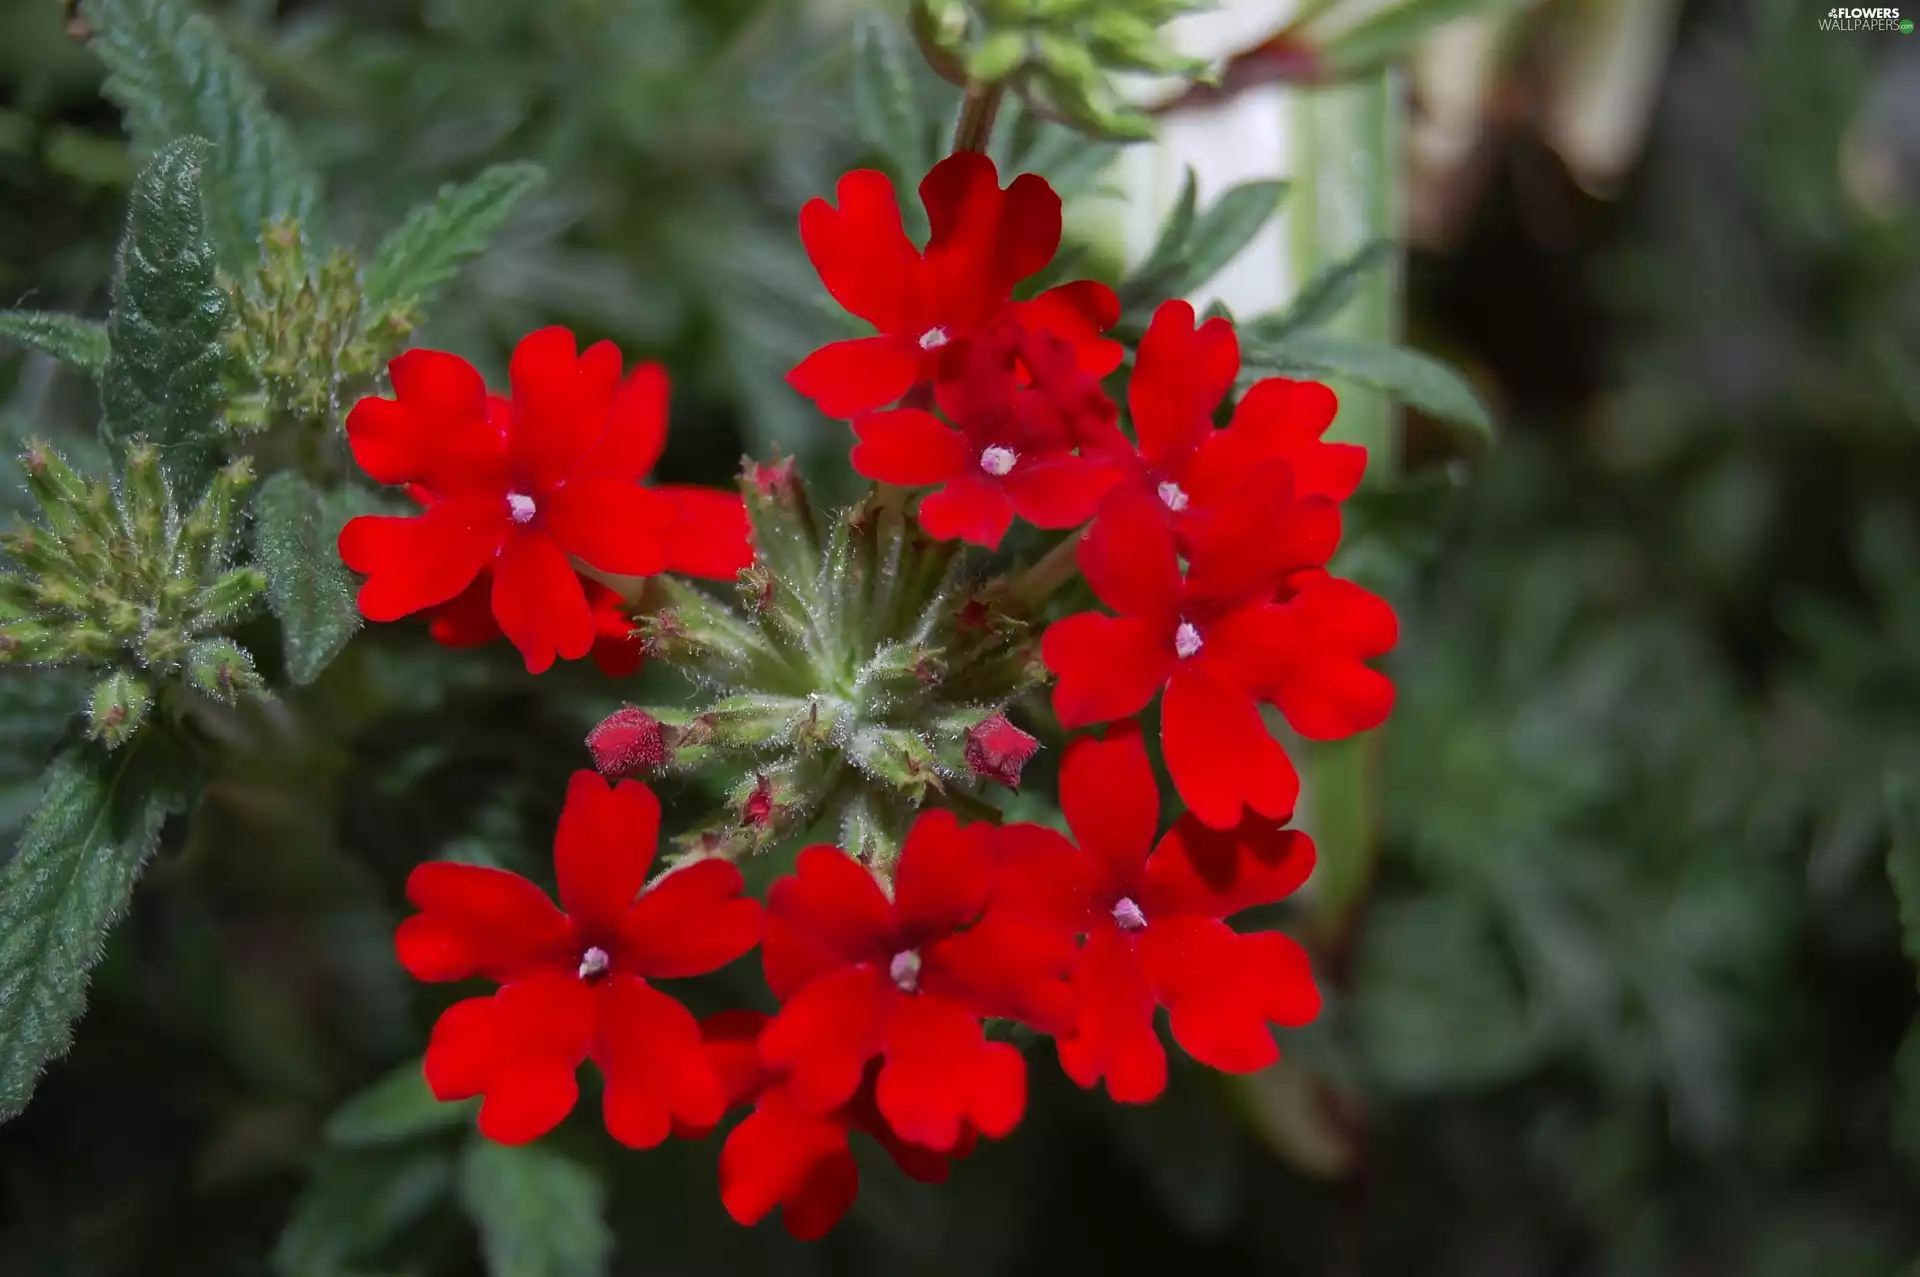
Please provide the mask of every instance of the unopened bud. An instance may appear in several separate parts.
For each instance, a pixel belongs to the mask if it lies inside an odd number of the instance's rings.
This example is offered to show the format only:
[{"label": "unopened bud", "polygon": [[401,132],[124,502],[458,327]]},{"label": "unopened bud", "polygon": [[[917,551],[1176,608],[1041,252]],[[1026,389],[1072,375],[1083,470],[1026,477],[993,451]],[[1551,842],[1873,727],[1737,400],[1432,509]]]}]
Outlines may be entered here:
[{"label": "unopened bud", "polygon": [[189,681],[202,692],[217,699],[231,703],[242,693],[260,689],[263,685],[247,652],[229,640],[219,639],[196,643],[187,654],[186,671]]},{"label": "unopened bud", "polygon": [[89,726],[91,735],[112,749],[126,742],[146,719],[152,700],[151,689],[145,681],[125,671],[117,671],[96,686],[89,703]]},{"label": "unopened bud", "polygon": [[998,782],[1012,789],[1018,789],[1022,770],[1039,749],[1039,740],[1016,727],[1002,715],[996,714],[985,719],[968,731],[964,739],[964,758],[969,769],[975,776]]},{"label": "unopened bud", "polygon": [[648,712],[633,706],[625,706],[602,721],[585,738],[597,771],[610,780],[660,768],[666,763],[669,753],[665,726]]},{"label": "unopened bud", "polygon": [[770,824],[776,813],[777,807],[771,780],[763,773],[755,777],[754,786],[741,805],[741,818],[743,823],[758,827]]}]

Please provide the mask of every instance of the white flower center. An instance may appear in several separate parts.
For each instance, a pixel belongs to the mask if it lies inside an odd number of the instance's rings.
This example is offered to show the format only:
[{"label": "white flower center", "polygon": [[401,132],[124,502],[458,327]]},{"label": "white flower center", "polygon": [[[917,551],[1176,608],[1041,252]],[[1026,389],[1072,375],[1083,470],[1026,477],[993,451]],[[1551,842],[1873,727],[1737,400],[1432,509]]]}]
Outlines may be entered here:
[{"label": "white flower center", "polygon": [[918,981],[922,963],[920,955],[913,949],[894,954],[889,966],[889,976],[903,992],[911,994],[918,992]]},{"label": "white flower center", "polygon": [[1123,897],[1113,906],[1112,915],[1117,926],[1124,931],[1137,931],[1145,928],[1147,920],[1140,906],[1130,898]]},{"label": "white flower center", "polygon": [[1168,509],[1176,513],[1184,511],[1189,506],[1189,497],[1176,483],[1169,481],[1158,484],[1157,494]]},{"label": "white flower center", "polygon": [[1018,454],[1012,449],[998,445],[987,447],[982,453],[979,463],[982,470],[988,474],[997,477],[1005,476],[1013,469],[1018,460]]},{"label": "white flower center", "polygon": [[583,980],[591,980],[605,973],[610,965],[610,955],[603,949],[596,946],[588,948],[583,955],[578,971],[579,978]]},{"label": "white flower center", "polygon": [[921,348],[926,351],[936,350],[948,344],[950,339],[948,333],[943,327],[936,326],[931,328],[921,335],[918,342]]},{"label": "white flower center", "polygon": [[517,524],[526,524],[534,518],[537,510],[535,502],[531,496],[518,492],[510,492],[506,498],[512,520]]},{"label": "white flower center", "polygon": [[1198,630],[1191,623],[1182,621],[1177,628],[1174,638],[1174,645],[1177,655],[1182,659],[1190,658],[1202,648],[1203,642]]}]

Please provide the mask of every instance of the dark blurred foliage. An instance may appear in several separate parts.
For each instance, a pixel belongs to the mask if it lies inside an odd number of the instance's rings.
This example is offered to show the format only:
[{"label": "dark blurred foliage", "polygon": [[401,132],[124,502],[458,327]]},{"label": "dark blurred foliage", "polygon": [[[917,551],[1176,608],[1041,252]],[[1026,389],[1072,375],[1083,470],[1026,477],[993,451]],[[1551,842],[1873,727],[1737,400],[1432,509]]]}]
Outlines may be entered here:
[{"label": "dark blurred foliage", "polygon": [[[481,1221],[493,1272],[591,1271],[602,1199],[616,1273],[1200,1271],[1501,1277],[1851,1277],[1916,1271],[1915,1169],[1895,1148],[1895,1057],[1916,1003],[1884,868],[1886,783],[1920,766],[1920,120],[1920,41],[1817,32],[1810,7],[1697,1],[1688,8],[1644,163],[1616,205],[1587,200],[1523,130],[1503,136],[1488,189],[1459,247],[1413,261],[1411,326],[1426,346],[1465,361],[1504,413],[1501,442],[1471,458],[1411,421],[1412,480],[1354,511],[1360,543],[1387,566],[1406,625],[1380,793],[1385,855],[1355,943],[1329,965],[1330,1009],[1275,1073],[1245,1085],[1180,1072],[1160,1106],[1124,1111],[1072,1090],[1039,1051],[1027,1125],[931,1189],[872,1165],[851,1221],[815,1247],[728,1222],[714,1194],[713,1142],[624,1154],[585,1112],[550,1143],[594,1172],[551,1201],[527,1196],[445,1127],[377,1148],[322,1130],[339,1103],[415,1057],[442,996],[405,983],[388,948],[408,867],[436,854],[536,868],[583,731],[617,695],[587,670],[528,680],[505,650],[453,663],[404,625],[360,639],[318,686],[230,722],[225,764],[191,836],[165,845],[99,973],[74,1051],[0,1138],[0,1274],[478,1273],[483,1253],[455,1202]],[[842,442],[781,388],[785,367],[836,330],[794,235],[794,211],[852,161],[841,21],[758,0],[320,0],[259,2],[221,12],[327,176],[334,232],[365,241],[432,189],[499,159],[537,158],[554,177],[422,335],[498,370],[515,335],[552,321],[671,362],[677,387],[667,477],[722,481],[741,451],[779,444],[830,464]],[[0,301],[98,314],[130,165],[92,64],[49,0],[0,14]],[[7,678],[0,819],[16,820],[75,690]],[[7,426],[79,439],[92,391],[39,357],[0,365]],[[568,1240],[588,1266],[515,1266],[506,1238],[524,1217]],[[706,1005],[753,994],[745,970],[715,978]]]}]

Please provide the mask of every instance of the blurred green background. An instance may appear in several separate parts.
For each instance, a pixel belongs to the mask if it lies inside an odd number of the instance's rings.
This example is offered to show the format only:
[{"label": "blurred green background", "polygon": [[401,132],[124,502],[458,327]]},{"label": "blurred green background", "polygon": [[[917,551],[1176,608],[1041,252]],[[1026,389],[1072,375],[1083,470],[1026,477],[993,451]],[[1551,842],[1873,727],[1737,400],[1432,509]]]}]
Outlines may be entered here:
[{"label": "blurred green background", "polygon": [[[281,708],[235,720],[227,765],[190,837],[169,841],[112,941],[73,1051],[0,1138],[0,1275],[577,1273],[608,1253],[615,1274],[1185,1272],[1472,1277],[1820,1277],[1920,1272],[1920,1044],[1901,1050],[1917,1006],[1887,856],[1918,855],[1901,788],[1920,758],[1920,39],[1816,31],[1814,5],[1686,0],[1663,42],[1608,44],[1609,21],[1647,4],[1556,1],[1508,14],[1469,113],[1474,139],[1415,182],[1407,323],[1413,343],[1464,365],[1502,420],[1491,449],[1408,415],[1405,480],[1358,500],[1349,527],[1405,622],[1377,796],[1383,853],[1356,932],[1320,955],[1330,1008],[1275,1072],[1245,1084],[1181,1072],[1159,1106],[1122,1111],[1063,1082],[1040,1049],[1027,1124],[927,1189],[874,1164],[850,1221],[814,1247],[728,1222],[713,1190],[715,1142],[624,1154],[584,1114],[550,1142],[572,1162],[534,1188],[500,1180],[447,1129],[371,1144],[330,1113],[418,1053],[438,1001],[404,982],[389,953],[406,869],[429,855],[537,863],[584,728],[631,689],[574,669],[533,684],[504,650],[449,662],[412,631],[360,640],[322,683]],[[498,372],[517,335],[554,321],[672,366],[674,433],[660,477],[724,483],[743,450],[792,449],[820,482],[845,481],[842,428],[814,419],[780,377],[839,323],[798,248],[794,213],[860,160],[846,93],[848,6],[773,0],[243,0],[212,7],[326,176],[333,236],[368,245],[421,197],[498,159],[535,158],[553,174],[420,335]],[[0,9],[0,303],[99,315],[133,158],[58,0],[14,0]],[[79,684],[10,674],[0,681],[0,821],[17,822]],[[1651,124],[1600,184],[1556,122],[1586,76],[1625,57]],[[0,354],[5,429],[84,439],[94,392],[41,356]],[[1446,104],[1443,47],[1408,82],[1419,111]],[[559,1239],[548,1258],[516,1251],[517,1228]],[[736,995],[716,981],[693,1001],[714,1008]]]}]

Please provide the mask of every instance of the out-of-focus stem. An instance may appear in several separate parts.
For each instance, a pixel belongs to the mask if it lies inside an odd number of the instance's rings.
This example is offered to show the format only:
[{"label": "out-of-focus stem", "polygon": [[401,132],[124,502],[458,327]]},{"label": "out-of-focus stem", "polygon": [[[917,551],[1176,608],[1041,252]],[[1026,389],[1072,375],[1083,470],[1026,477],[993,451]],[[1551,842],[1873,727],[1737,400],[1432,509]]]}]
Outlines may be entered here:
[{"label": "out-of-focus stem", "polygon": [[954,152],[968,151],[985,152],[1004,93],[1004,85],[996,82],[988,84],[971,83],[966,87],[952,148]]},{"label": "out-of-focus stem", "polygon": [[1016,578],[1011,587],[1011,601],[1018,607],[1031,610],[1036,608],[1061,587],[1079,573],[1077,553],[1080,537],[1077,533],[1064,538]]}]

